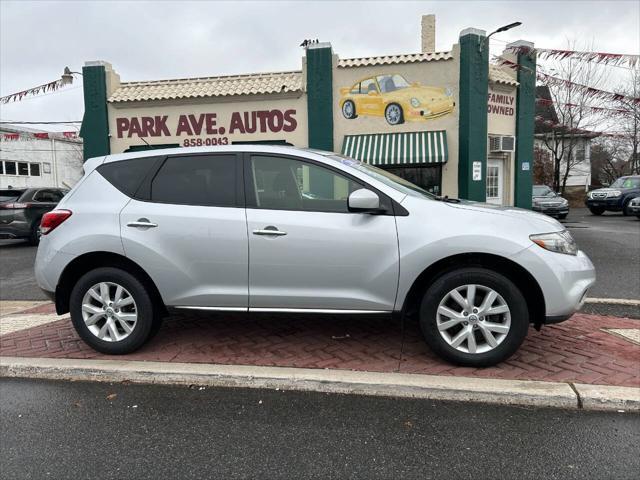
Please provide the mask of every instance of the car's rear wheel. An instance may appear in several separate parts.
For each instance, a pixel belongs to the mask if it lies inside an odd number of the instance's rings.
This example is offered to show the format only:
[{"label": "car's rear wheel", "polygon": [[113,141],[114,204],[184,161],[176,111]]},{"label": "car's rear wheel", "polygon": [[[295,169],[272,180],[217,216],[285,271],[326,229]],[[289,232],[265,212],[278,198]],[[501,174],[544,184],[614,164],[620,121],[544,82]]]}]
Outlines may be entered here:
[{"label": "car's rear wheel", "polygon": [[519,348],[527,334],[529,325],[529,317],[526,302],[520,290],[506,277],[496,272],[479,267],[459,269],[445,274],[435,281],[426,291],[420,309],[420,324],[427,343],[435,353],[449,361],[461,365],[477,367],[484,367],[494,365],[507,359]]},{"label": "car's rear wheel", "polygon": [[98,268],[83,275],[73,288],[70,299],[70,309],[72,322],[78,334],[89,346],[100,352],[114,355],[131,353],[139,348],[158,330],[161,320],[159,309],[153,305],[152,298],[146,286],[134,276],[126,271],[115,268]]},{"label": "car's rear wheel", "polygon": [[629,209],[630,204],[630,200],[627,200],[624,204],[622,210],[622,212],[624,216],[628,216],[632,215],[632,214]]},{"label": "car's rear wheel", "polygon": [[560,214],[559,216],[558,214],[558,219],[566,219],[568,215],[569,214]]},{"label": "car's rear wheel", "polygon": [[390,125],[394,125],[403,124],[404,120],[402,107],[397,104],[393,103],[388,105],[385,109],[385,118]]},{"label": "car's rear wheel", "polygon": [[343,104],[342,109],[343,116],[347,119],[353,119],[357,117],[356,110],[356,108],[354,102],[350,100],[346,100]]},{"label": "car's rear wheel", "polygon": [[39,244],[40,240],[40,233],[39,222],[38,222],[33,226],[32,227],[29,236],[27,240],[30,245],[36,246]]},{"label": "car's rear wheel", "polygon": [[589,207],[589,211],[594,215],[598,216],[603,214],[605,210],[604,209],[604,208],[593,207]]}]

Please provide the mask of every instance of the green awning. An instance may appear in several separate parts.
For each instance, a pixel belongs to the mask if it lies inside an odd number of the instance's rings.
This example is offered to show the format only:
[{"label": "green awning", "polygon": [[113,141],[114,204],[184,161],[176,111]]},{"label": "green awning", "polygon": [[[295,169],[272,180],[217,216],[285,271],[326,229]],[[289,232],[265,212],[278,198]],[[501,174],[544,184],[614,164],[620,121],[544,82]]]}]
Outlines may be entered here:
[{"label": "green awning", "polygon": [[343,143],[342,154],[373,165],[394,165],[446,163],[448,158],[448,151],[445,131],[426,131],[420,132],[387,133],[355,135],[345,135]]}]

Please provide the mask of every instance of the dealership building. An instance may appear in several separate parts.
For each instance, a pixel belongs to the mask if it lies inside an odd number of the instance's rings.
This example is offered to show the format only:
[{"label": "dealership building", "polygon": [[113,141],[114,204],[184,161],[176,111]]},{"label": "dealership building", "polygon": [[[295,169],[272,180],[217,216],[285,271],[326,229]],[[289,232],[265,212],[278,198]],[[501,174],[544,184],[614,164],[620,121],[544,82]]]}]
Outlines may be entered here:
[{"label": "dealership building", "polygon": [[[124,82],[111,64],[101,61],[87,62],[83,69],[85,110],[81,132],[85,158],[109,154],[153,148],[250,143],[283,144],[334,151],[386,169],[440,195],[530,208],[534,132],[536,63],[531,42],[519,41],[509,45],[502,56],[518,64],[519,68],[502,67],[489,61],[489,43],[485,31],[471,28],[461,31],[458,42],[447,51],[435,51],[435,17],[429,14],[422,18],[421,52],[360,58],[341,58],[330,43],[312,42],[305,47],[300,69],[290,71],[196,78]],[[531,47],[531,54],[521,48],[510,54],[509,46]]]}]

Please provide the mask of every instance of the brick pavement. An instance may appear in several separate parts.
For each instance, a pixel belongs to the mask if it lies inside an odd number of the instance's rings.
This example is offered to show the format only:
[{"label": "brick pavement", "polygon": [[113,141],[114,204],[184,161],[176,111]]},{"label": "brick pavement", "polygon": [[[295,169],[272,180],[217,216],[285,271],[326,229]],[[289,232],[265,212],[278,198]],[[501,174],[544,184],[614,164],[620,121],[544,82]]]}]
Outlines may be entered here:
[{"label": "brick pavement", "polygon": [[[640,329],[640,320],[582,314],[577,314],[568,321],[558,325],[545,327],[539,332],[532,329],[520,350],[509,360],[495,367],[482,369],[456,367],[442,361],[429,351],[415,322],[406,322],[403,334],[400,322],[377,317],[316,316],[312,317],[226,314],[205,315],[188,313],[168,318],[155,338],[136,353],[119,358],[137,360],[342,369],[387,372],[396,372],[508,379],[559,381],[640,387],[640,346],[620,336],[609,333],[602,329]],[[0,356],[115,359],[93,351],[80,340],[68,318],[0,336]],[[52,314],[52,305],[42,305],[18,314]]]}]

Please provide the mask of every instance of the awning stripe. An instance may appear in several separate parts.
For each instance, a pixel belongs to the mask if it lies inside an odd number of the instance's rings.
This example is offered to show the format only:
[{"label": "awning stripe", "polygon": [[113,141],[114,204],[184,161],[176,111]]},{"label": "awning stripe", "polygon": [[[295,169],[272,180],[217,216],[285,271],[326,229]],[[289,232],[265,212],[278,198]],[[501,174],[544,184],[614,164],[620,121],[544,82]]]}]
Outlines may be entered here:
[{"label": "awning stripe", "polygon": [[346,135],[343,142],[342,153],[355,159],[375,165],[386,165],[409,164],[413,165],[435,163],[446,163],[448,159],[448,149],[445,131],[425,131],[421,132],[407,132],[353,135]]}]

